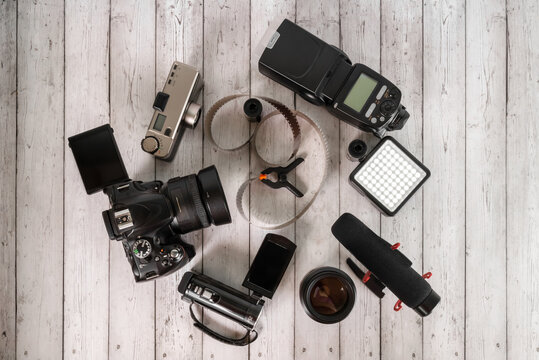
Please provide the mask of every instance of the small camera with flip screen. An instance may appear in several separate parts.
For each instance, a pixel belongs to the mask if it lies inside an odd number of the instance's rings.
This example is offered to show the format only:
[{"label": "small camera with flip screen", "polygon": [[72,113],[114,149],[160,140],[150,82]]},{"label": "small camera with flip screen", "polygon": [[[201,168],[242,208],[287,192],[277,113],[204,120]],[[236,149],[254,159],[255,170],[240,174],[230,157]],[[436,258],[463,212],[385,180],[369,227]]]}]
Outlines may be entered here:
[{"label": "small camera with flip screen", "polygon": [[[275,234],[267,234],[263,241],[243,282],[243,286],[253,291],[251,295],[246,294],[205,275],[192,272],[185,273],[178,287],[178,291],[182,294],[182,299],[190,303],[190,313],[196,327],[208,335],[224,343],[240,346],[246,345],[254,341],[258,337],[255,327],[260,317],[265,302],[262,297],[272,298],[293,256],[296,245],[286,238]],[[196,316],[193,310],[193,304],[197,304],[204,308],[209,309],[243,326],[247,331],[243,338],[234,339],[215,332],[202,323]]]},{"label": "small camera with flip screen", "polygon": [[143,150],[163,160],[169,161],[173,159],[175,152],[183,135],[185,128],[195,128],[200,117],[201,111],[201,106],[195,102],[202,88],[202,78],[199,72],[193,67],[176,61],[172,66],[166,81],[162,92],[157,93],[153,106],[155,111],[145,137],[141,142],[141,146]]},{"label": "small camera with flip screen", "polygon": [[269,39],[262,39],[266,45],[257,64],[260,72],[297,93],[306,100],[316,105],[326,105],[329,112],[353,126],[381,137],[388,131],[401,129],[410,116],[401,102],[401,92],[393,83],[375,71],[362,64],[353,64],[345,53],[334,46],[330,45],[289,20],[285,19],[278,27],[276,31],[268,33]]}]

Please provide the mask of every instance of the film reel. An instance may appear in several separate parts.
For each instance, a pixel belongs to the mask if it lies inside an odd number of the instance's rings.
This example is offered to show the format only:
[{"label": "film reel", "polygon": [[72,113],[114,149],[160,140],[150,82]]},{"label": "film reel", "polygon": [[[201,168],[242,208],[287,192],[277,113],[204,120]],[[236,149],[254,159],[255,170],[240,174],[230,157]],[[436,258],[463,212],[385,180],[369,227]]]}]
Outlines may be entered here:
[{"label": "film reel", "polygon": [[[214,127],[215,120],[220,116],[236,121],[243,117],[238,108],[227,113],[220,114],[230,102],[249,97],[245,95],[232,95],[223,98],[216,102],[209,110],[205,120],[205,128],[206,136],[214,147],[220,151],[232,152],[239,151],[250,144],[253,150],[251,154],[251,167],[257,170],[254,176],[246,180],[237,191],[236,204],[239,212],[243,218],[251,224],[260,228],[270,230],[282,228],[293,223],[303,215],[310,207],[318,195],[327,175],[329,152],[325,135],[319,125],[312,119],[300,112],[292,110],[279,102],[270,98],[258,96],[253,97],[262,101],[271,110],[263,112],[258,123],[250,134],[245,134],[246,139],[236,144],[219,145],[215,140]],[[289,155],[281,160],[276,162],[261,155],[256,141],[261,129],[271,119],[285,121],[290,132],[291,140]],[[285,173],[284,180],[290,183],[290,187],[284,185],[280,171],[293,164],[294,170]],[[287,187],[289,191],[283,189],[275,190],[280,187]]]}]

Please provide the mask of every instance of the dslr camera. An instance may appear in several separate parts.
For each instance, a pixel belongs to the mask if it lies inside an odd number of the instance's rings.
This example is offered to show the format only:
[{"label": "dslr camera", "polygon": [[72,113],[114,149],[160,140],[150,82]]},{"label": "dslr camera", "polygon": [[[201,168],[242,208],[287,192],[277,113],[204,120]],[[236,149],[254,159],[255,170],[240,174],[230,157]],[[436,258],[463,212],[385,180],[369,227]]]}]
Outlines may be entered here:
[{"label": "dslr camera", "polygon": [[160,181],[143,182],[130,180],[126,171],[113,135],[113,130],[108,124],[68,138],[69,142],[88,194],[102,190],[109,197],[111,209],[103,211],[103,219],[110,239],[121,241],[135,278],[136,282],[145,281],[169,274],[184,266],[195,254],[194,247],[182,240],[181,235],[210,226],[210,224],[219,225],[230,223],[231,219],[225,195],[215,166],[208,167],[195,174],[170,179],[165,185]]}]

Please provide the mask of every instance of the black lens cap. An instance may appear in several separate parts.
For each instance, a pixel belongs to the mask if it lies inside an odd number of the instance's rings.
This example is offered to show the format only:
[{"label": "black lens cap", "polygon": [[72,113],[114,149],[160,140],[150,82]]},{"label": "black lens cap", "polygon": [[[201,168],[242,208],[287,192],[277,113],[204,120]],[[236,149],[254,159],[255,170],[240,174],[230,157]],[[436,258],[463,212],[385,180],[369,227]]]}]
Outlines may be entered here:
[{"label": "black lens cap", "polygon": [[367,146],[365,142],[359,139],[354,139],[356,140],[351,141],[348,147],[348,158],[352,161],[362,161],[365,157],[367,154],[367,150],[368,150]]}]

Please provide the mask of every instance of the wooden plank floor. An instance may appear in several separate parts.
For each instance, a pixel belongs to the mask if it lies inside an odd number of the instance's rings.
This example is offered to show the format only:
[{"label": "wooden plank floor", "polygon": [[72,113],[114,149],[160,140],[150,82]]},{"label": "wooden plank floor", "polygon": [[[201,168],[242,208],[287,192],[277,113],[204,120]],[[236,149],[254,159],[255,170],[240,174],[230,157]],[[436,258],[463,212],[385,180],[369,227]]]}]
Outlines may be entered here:
[{"label": "wooden plank floor", "polygon": [[[539,359],[539,95],[539,3],[535,0],[359,1],[165,0],[128,2],[119,0],[7,0],[0,2],[0,315],[0,359],[307,359],[489,359]],[[175,59],[200,68],[205,81],[203,101],[206,108],[224,95],[235,93],[268,95],[305,112],[318,121],[326,133],[331,152],[328,180],[312,208],[295,224],[278,231],[298,244],[296,255],[273,300],[268,301],[259,325],[260,339],[244,348],[225,346],[195,329],[176,288],[185,270],[194,268],[238,288],[265,233],[243,221],[234,205],[235,190],[255,170],[247,148],[232,155],[215,151],[204,139],[203,126],[186,133],[173,163],[163,163],[142,152],[138,145],[153,112],[151,105]],[[352,128],[261,75],[251,64],[257,43],[272,19],[289,18],[397,83],[411,117],[404,129],[391,134],[430,167],[432,178],[393,219],[383,216],[349,185],[346,179],[355,165],[345,158],[348,141],[360,137],[372,143],[372,137]],[[67,141],[68,136],[109,122],[113,128],[130,176],[138,180],[167,179],[216,164],[232,210],[233,224],[188,234],[187,239],[197,248],[197,255],[185,269],[151,283],[135,284],[120,243],[109,241],[100,214],[109,204],[104,194],[86,195]],[[421,320],[410,308],[397,313],[392,310],[396,298],[390,293],[381,302],[357,281],[357,302],[351,315],[338,325],[321,325],[308,319],[297,297],[299,283],[309,270],[324,265],[345,267],[346,252],[330,234],[330,226],[343,211],[355,214],[388,241],[399,241],[419,272],[433,271],[430,281],[443,300],[430,316]],[[211,326],[217,326],[214,318],[206,317]],[[293,210],[293,202],[280,205]]]}]

